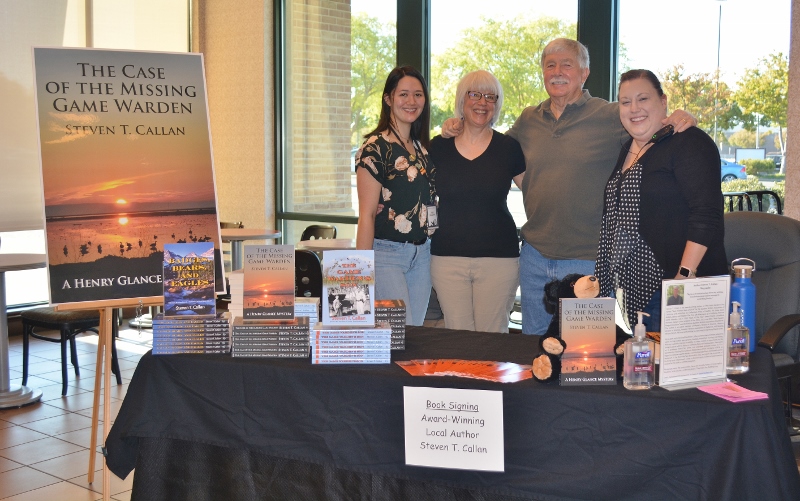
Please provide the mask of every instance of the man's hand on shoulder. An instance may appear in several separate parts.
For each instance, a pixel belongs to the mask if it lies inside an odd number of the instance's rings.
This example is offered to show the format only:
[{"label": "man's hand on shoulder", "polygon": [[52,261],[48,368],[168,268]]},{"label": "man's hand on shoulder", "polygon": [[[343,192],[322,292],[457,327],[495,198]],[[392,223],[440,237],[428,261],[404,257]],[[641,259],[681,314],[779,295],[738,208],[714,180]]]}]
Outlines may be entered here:
[{"label": "man's hand on shoulder", "polygon": [[442,125],[442,137],[447,138],[455,137],[461,134],[463,130],[463,121],[457,118],[448,118]]},{"label": "man's hand on shoulder", "polygon": [[684,131],[693,126],[697,126],[697,119],[690,113],[684,110],[676,110],[661,122],[665,125],[670,124],[674,127],[674,133],[679,133]]}]

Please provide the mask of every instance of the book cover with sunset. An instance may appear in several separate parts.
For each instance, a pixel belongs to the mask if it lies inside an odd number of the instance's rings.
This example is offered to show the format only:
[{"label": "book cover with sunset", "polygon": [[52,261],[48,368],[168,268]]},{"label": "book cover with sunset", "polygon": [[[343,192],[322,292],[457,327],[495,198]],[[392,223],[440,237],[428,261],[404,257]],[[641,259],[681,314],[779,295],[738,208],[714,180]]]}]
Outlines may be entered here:
[{"label": "book cover with sunset", "polygon": [[220,241],[202,54],[197,54],[38,47],[33,49],[50,295],[52,303],[160,296],[162,292],[162,259],[165,244],[209,242],[214,247],[216,288],[224,287],[220,255]]},{"label": "book cover with sunset", "polygon": [[295,318],[295,294],[294,245],[244,245],[244,254],[243,319],[248,320],[286,320]]},{"label": "book cover with sunset", "polygon": [[191,317],[206,316],[212,318],[216,315],[216,305],[214,267],[214,248],[211,242],[194,243],[165,244],[163,254],[163,277],[164,317]]},{"label": "book cover with sunset", "polygon": [[560,327],[561,338],[567,345],[561,359],[562,369],[560,376],[560,385],[616,385],[616,357],[613,350],[616,339],[615,314],[615,298],[593,298],[589,299],[563,298],[559,303]]}]

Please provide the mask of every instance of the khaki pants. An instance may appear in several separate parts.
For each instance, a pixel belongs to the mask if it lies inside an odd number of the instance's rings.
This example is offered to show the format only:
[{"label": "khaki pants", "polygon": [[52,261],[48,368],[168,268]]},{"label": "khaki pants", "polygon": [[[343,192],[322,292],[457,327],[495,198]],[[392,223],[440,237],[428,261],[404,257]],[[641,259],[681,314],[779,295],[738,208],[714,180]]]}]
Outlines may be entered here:
[{"label": "khaki pants", "polygon": [[509,315],[513,305],[519,281],[519,258],[479,258],[444,256],[431,256],[431,276],[444,316],[445,328],[489,332],[508,332]]}]

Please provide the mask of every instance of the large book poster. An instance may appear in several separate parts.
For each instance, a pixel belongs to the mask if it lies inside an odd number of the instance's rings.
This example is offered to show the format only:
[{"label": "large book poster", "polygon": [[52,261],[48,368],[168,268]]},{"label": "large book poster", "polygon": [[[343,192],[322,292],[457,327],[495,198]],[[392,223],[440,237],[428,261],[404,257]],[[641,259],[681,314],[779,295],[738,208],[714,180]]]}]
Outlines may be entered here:
[{"label": "large book poster", "polygon": [[[165,243],[213,242],[218,265],[220,241],[202,54],[190,54],[59,48],[34,48],[35,84],[40,145],[50,295],[52,303],[158,296],[162,294],[162,262]],[[221,266],[217,267],[215,282],[219,291],[224,285]]]},{"label": "large book poster", "polygon": [[243,318],[247,320],[286,320],[295,318],[295,280],[294,245],[244,245],[244,267]]},{"label": "large book poster", "polygon": [[323,260],[322,323],[327,326],[336,325],[365,325],[374,326],[375,322],[374,301],[374,286],[375,280],[374,257],[374,250],[336,250],[323,252]]}]

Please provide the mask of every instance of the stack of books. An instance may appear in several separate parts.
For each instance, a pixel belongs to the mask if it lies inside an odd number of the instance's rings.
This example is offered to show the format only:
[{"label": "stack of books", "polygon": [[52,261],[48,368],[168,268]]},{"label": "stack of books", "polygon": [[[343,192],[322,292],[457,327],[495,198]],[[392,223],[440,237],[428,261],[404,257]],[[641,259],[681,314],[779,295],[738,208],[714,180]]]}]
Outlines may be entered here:
[{"label": "stack of books", "polygon": [[373,327],[327,326],[318,323],[314,328],[311,335],[311,356],[312,364],[382,364],[391,362],[391,336],[393,331],[389,328]]},{"label": "stack of books", "polygon": [[375,300],[375,318],[376,324],[385,328],[387,327],[391,329],[391,350],[405,350],[405,344],[406,307],[403,300],[397,299],[393,300]]},{"label": "stack of books", "polygon": [[192,353],[208,354],[213,353],[228,353],[230,349],[230,325],[226,314],[204,317],[199,316],[183,317],[166,317],[162,314],[158,314],[153,320],[153,343],[152,354],[157,355]]},{"label": "stack of books", "polygon": [[294,312],[295,317],[305,317],[309,319],[309,324],[311,325],[315,324],[319,319],[319,310],[320,298],[310,297],[295,297]]},{"label": "stack of books", "polygon": [[269,320],[247,321],[238,316],[233,320],[231,351],[233,357],[301,358],[308,358],[309,346],[309,323],[308,318],[302,317],[291,320]]},{"label": "stack of books", "polygon": [[242,317],[243,315],[243,300],[244,278],[243,270],[239,269],[226,274],[229,286],[230,300],[228,307],[228,311],[230,312],[231,318]]}]

